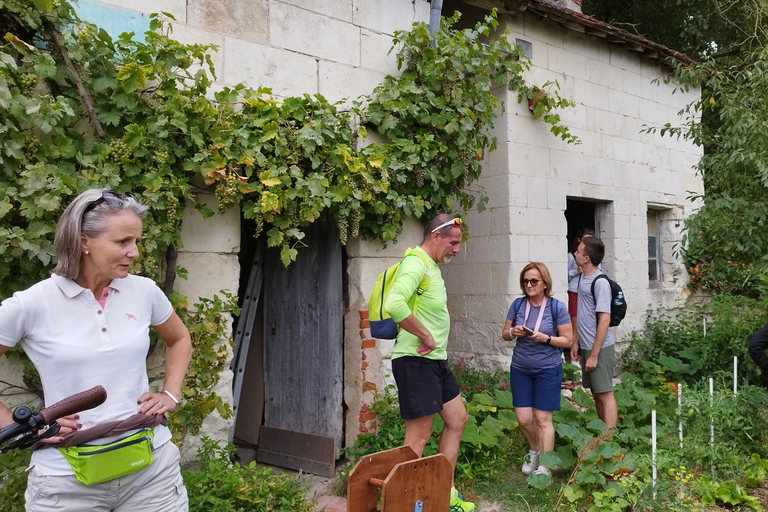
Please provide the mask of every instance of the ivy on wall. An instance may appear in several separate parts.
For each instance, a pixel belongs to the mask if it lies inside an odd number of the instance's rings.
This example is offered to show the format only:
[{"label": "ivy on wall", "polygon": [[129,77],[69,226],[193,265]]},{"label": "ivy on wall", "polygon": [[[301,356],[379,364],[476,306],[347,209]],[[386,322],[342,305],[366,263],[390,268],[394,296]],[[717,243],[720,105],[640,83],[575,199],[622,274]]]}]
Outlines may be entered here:
[{"label": "ivy on wall", "polygon": [[[317,94],[275,100],[268,89],[253,89],[240,85],[211,91],[216,76],[211,57],[214,45],[182,44],[172,39],[172,27],[155,14],[142,42],[126,32],[115,39],[94,25],[79,21],[68,0],[0,0],[0,35],[4,36],[0,57],[0,276],[0,299],[45,277],[54,263],[53,234],[59,214],[74,196],[92,186],[135,192],[150,208],[134,272],[156,279],[170,294],[176,274],[185,275],[175,264],[183,207],[195,203],[195,192],[214,190],[220,210],[238,206],[267,238],[269,247],[279,247],[284,265],[294,261],[306,227],[321,216],[331,216],[338,224],[342,243],[357,235],[389,242],[399,234],[404,218],[485,207],[487,197],[472,186],[480,176],[482,157],[497,144],[490,132],[501,110],[496,94],[505,89],[517,92],[519,101],[532,101],[534,113],[550,124],[552,133],[568,142],[578,142],[560,122],[555,110],[571,104],[558,96],[556,84],[529,87],[522,76],[530,65],[498,30],[495,11],[472,29],[454,30],[459,14],[447,19],[433,36],[424,23],[394,34],[401,76],[387,78],[370,95],[359,98],[346,110]],[[192,372],[203,373],[223,357],[213,345]],[[371,130],[379,133],[384,142],[369,143]],[[201,205],[195,205],[205,217],[214,213]],[[207,413],[219,404],[204,403]]]}]

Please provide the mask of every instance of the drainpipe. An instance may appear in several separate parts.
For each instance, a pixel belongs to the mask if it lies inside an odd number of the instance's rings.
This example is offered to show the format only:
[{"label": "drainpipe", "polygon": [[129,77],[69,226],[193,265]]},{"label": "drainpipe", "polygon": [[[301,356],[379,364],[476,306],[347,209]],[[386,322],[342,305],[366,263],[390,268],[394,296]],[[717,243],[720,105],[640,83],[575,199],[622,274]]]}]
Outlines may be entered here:
[{"label": "drainpipe", "polygon": [[436,47],[434,37],[431,35],[440,29],[441,15],[443,0],[431,0],[430,18],[429,25],[429,32],[431,36],[431,40],[430,44],[434,50]]}]

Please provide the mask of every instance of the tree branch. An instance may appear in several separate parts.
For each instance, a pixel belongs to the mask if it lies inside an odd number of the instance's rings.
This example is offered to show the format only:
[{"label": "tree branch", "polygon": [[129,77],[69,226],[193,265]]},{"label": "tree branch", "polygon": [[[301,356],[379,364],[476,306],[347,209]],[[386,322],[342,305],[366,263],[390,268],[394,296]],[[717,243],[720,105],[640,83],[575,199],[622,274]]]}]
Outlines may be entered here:
[{"label": "tree branch", "polygon": [[79,73],[70,58],[66,47],[61,41],[61,36],[59,32],[50,21],[44,19],[44,23],[54,43],[61,53],[66,66],[75,84],[82,103],[95,130],[100,139],[106,139],[106,133],[97,116],[94,109],[93,102],[83,83]]},{"label": "tree branch", "polygon": [[164,291],[167,296],[172,292],[176,276],[175,270],[177,258],[177,252],[174,246],[170,245],[167,249],[165,254],[166,264],[166,272],[164,286]]}]

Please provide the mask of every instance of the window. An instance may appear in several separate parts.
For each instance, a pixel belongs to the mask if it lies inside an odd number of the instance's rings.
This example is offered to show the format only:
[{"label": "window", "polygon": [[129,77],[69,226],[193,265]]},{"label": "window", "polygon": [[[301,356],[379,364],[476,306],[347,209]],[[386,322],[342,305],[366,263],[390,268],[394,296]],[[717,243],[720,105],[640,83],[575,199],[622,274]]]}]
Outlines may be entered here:
[{"label": "window", "polygon": [[661,243],[661,212],[658,210],[647,210],[647,217],[648,241],[648,274],[650,282],[662,282],[662,266]]}]

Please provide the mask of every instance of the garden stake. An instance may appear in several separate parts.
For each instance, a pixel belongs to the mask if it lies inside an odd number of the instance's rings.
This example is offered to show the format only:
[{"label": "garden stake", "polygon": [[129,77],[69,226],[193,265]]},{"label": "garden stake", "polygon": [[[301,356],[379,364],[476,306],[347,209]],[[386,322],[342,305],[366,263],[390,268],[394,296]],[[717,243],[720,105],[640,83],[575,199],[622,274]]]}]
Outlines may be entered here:
[{"label": "garden stake", "polygon": [[655,408],[652,412],[652,477],[653,499],[655,500],[657,496],[656,487],[657,470],[656,463],[657,432],[656,425],[656,412]]},{"label": "garden stake", "polygon": [[707,325],[706,317],[704,317],[703,320],[703,336],[706,337],[706,323]]},{"label": "garden stake", "polygon": [[713,406],[713,379],[711,376],[709,379],[710,403],[710,418],[711,422],[710,427],[710,444],[712,453],[711,464],[711,471],[714,479],[714,429]]},{"label": "garden stake", "polygon": [[733,393],[735,397],[737,393],[737,356],[734,356],[733,367]]},{"label": "garden stake", "polygon": [[682,413],[682,398],[681,400],[682,392],[682,384],[678,383],[677,393],[677,397],[679,413],[679,446],[682,451],[683,445],[683,436]]}]

